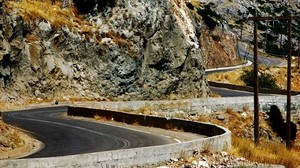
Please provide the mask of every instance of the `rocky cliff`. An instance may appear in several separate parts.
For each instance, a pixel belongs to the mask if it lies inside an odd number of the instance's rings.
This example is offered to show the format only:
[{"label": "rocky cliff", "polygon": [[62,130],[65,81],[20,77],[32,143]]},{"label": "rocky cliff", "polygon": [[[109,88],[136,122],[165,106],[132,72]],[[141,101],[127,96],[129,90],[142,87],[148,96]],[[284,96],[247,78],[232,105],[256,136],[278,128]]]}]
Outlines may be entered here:
[{"label": "rocky cliff", "polygon": [[[266,52],[275,55],[287,55],[287,48],[288,40],[287,36],[288,32],[288,24],[286,20],[277,20],[275,17],[278,16],[286,16],[290,15],[295,16],[299,16],[300,8],[300,1],[290,0],[278,1],[280,0],[258,0],[254,1],[250,0],[226,0],[222,1],[218,0],[210,0],[209,2],[202,0],[200,0],[206,3],[210,3],[214,4],[214,11],[219,14],[223,16],[226,20],[232,32],[239,36],[242,34],[242,40],[249,43],[253,43],[253,21],[248,20],[247,18],[256,16],[260,17],[274,17],[274,19],[267,21],[258,21],[258,42],[259,48],[264,50]],[[300,28],[300,19],[296,19],[292,21],[292,55],[298,55],[298,40]],[[243,32],[241,33],[241,27],[243,28]]]},{"label": "rocky cliff", "polygon": [[226,65],[232,60],[236,60],[235,36],[227,30],[222,29],[221,20],[215,23],[210,20],[204,23],[201,4],[179,0],[148,1],[144,0],[120,0],[107,4],[103,4],[91,13],[85,14],[78,13],[89,9],[77,9],[71,4],[64,4],[64,8],[59,2],[23,0],[19,2],[13,1],[7,1],[1,9],[0,42],[0,84],[1,100],[5,101],[30,97],[44,99],[48,98],[53,99],[79,97],[93,98],[100,100],[124,100],[193,98],[206,97],[210,92],[207,84],[204,70],[206,65],[215,66],[209,61],[211,55],[219,54],[233,59],[225,59],[219,63]]}]

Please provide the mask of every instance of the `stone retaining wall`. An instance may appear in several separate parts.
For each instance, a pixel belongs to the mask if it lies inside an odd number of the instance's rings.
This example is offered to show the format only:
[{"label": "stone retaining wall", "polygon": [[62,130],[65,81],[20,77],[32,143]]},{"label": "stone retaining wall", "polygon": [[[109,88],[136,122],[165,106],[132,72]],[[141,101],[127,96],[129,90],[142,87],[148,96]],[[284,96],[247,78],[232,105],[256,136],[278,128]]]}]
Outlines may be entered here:
[{"label": "stone retaining wall", "polygon": [[[245,96],[247,97],[236,97],[224,98],[222,97],[218,98],[196,99],[170,100],[152,101],[141,101],[119,102],[93,102],[89,103],[83,102],[77,102],[70,105],[92,108],[101,109],[108,109],[118,111],[142,111],[147,108],[157,112],[165,112],[167,116],[169,113],[172,118],[172,112],[178,112],[178,111],[186,113],[208,113],[216,111],[225,110],[229,108],[234,110],[241,111],[246,107],[250,110],[254,110],[253,97]],[[273,95],[275,96],[259,96],[260,110],[265,112],[269,111],[270,105],[277,105],[284,114],[286,107],[286,96]],[[291,108],[292,114],[299,114],[300,110],[300,96],[293,96],[291,99]]]}]

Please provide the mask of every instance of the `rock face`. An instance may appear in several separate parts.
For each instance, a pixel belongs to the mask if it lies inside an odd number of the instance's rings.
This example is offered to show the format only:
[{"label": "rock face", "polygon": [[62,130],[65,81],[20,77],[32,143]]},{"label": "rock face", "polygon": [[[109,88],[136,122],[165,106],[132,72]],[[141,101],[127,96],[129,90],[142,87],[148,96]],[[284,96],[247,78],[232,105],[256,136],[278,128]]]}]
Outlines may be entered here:
[{"label": "rock face", "polygon": [[210,92],[206,82],[203,57],[199,41],[199,37],[196,33],[195,27],[201,27],[202,23],[196,20],[193,11],[188,8],[183,0],[171,1],[166,0],[160,1],[149,1],[119,0],[114,7],[109,7],[102,12],[87,18],[88,22],[98,26],[93,31],[92,37],[88,38],[88,34],[84,32],[79,33],[68,27],[55,28],[51,22],[39,20],[24,21],[16,9],[11,9],[9,13],[4,8],[1,15],[0,70],[0,84],[1,100],[11,100],[15,98],[24,98],[28,97],[41,98],[56,98],[85,97],[98,99],[121,100],[155,99],[182,98],[193,98],[206,97]]},{"label": "rock face", "polygon": [[237,44],[237,40],[236,35],[235,35],[227,30],[223,30],[219,28],[214,29],[216,30],[210,31],[204,29],[201,34],[200,39],[202,53],[204,60],[206,68],[223,67],[231,66],[233,65],[237,65],[241,63],[241,60],[238,55]]},{"label": "rock face", "polygon": [[[279,20],[276,19],[275,16],[289,16],[287,15],[297,16],[299,12],[300,1],[282,1],[272,0],[268,1],[264,0],[255,1],[247,0],[211,0],[208,2],[215,4],[214,10],[219,14],[223,16],[227,21],[232,30],[231,31],[240,36],[242,33],[242,39],[249,43],[253,42],[253,21],[247,21],[248,17],[258,16],[269,17],[274,17],[274,20],[268,21],[258,21],[258,41],[259,48],[264,49],[264,51],[270,54],[277,55],[283,55],[283,56],[287,54],[288,34],[287,32],[288,28],[287,21]],[[296,19],[292,21],[292,55],[298,55],[298,48],[295,46],[298,46],[298,36],[300,21]],[[206,0],[199,0],[202,2],[208,3]],[[243,32],[241,33],[242,22],[243,24]]]}]

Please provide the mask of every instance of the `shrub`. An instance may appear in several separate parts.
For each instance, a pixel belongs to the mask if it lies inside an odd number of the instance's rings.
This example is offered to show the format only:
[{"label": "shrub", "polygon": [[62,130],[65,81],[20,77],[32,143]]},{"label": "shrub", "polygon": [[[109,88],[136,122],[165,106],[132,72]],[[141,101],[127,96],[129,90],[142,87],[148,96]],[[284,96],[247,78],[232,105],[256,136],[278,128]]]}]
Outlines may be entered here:
[{"label": "shrub", "polygon": [[[282,117],[281,113],[279,109],[276,105],[272,105],[270,109],[270,112],[267,112],[268,116],[269,114],[269,119],[270,125],[272,128],[274,132],[276,132],[284,141],[286,138],[286,125],[287,125],[284,121]],[[294,141],[296,139],[297,127],[295,123],[291,122],[291,140]]]},{"label": "shrub", "polygon": [[[278,89],[278,87],[275,80],[270,74],[262,73],[261,73],[258,78],[258,81],[259,87],[263,88],[272,89]],[[243,80],[247,87],[248,86],[254,87],[254,70],[245,70],[240,78]]]},{"label": "shrub", "polygon": [[79,14],[84,14],[91,13],[93,12],[95,8],[100,11],[101,11],[107,7],[112,7],[116,4],[116,0],[73,0],[74,3],[76,8],[77,8]]}]

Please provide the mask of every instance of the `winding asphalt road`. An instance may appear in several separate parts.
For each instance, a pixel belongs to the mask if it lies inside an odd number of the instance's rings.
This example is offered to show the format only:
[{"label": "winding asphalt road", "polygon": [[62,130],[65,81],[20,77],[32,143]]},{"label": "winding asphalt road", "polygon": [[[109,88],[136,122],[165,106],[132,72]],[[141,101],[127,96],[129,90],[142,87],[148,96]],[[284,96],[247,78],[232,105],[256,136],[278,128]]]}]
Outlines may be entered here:
[{"label": "winding asphalt road", "polygon": [[[258,57],[258,64],[268,66],[286,66],[286,61],[280,58],[271,57],[259,56]],[[253,62],[254,58],[253,54],[249,53],[249,52],[246,47],[246,45],[240,42],[238,44],[238,51],[241,58],[245,58],[250,61]]]},{"label": "winding asphalt road", "polygon": [[[210,87],[211,91],[223,97],[227,97],[246,96],[253,96],[253,93],[251,92],[241,91],[223,88],[215,87]],[[282,59],[278,58],[267,57],[259,56],[258,58],[258,62],[260,65],[271,66],[286,66],[286,61]],[[241,57],[251,61],[253,62],[253,54],[249,53],[246,48],[246,46],[242,43],[239,42],[238,45],[238,49]],[[234,70],[239,68],[241,67],[227,67],[229,68],[224,68],[207,70],[207,74],[209,74],[219,72],[229,71]],[[267,94],[259,94],[262,95],[269,95]]]},{"label": "winding asphalt road", "polygon": [[172,143],[176,143],[176,140],[163,136],[150,134],[145,132],[129,129],[93,122],[78,120],[64,117],[67,111],[67,107],[51,107],[3,113],[3,118],[4,122],[30,131],[37,138],[45,144],[44,149],[32,155],[28,156],[30,158],[61,156],[85,153],[122,149],[141,147],[160,145]]},{"label": "winding asphalt road", "polygon": [[[122,128],[104,124],[73,119],[64,117],[67,111],[67,107],[49,107],[47,108],[35,109],[3,113],[3,119],[6,123],[28,130],[41,141],[46,145],[41,151],[27,157],[32,158],[61,156],[85,153],[131,148],[151,146],[173,143],[177,142],[176,140],[163,136],[150,134],[136,130]],[[250,96],[254,93],[211,87],[212,91],[224,96]],[[259,62],[268,66],[282,64],[282,60],[265,57],[260,57]],[[246,56],[248,60],[254,57],[250,54],[246,54],[246,49],[243,44],[239,44],[240,54]]]}]

